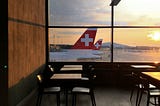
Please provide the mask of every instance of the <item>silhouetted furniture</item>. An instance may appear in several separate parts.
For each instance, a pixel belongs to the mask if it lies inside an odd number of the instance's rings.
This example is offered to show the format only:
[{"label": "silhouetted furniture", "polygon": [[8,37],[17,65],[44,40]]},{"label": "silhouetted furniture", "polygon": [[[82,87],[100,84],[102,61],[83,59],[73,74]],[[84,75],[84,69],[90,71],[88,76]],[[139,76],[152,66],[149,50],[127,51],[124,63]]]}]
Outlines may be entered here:
[{"label": "silhouetted furniture", "polygon": [[[140,104],[142,95],[145,91],[147,94],[147,106],[149,106],[150,102],[152,105],[158,106],[156,105],[160,106],[160,85],[159,87],[160,83],[160,72],[142,72],[141,76],[142,74],[142,79],[144,87],[143,88],[141,92],[139,103]],[[151,88],[149,87],[149,83],[151,83],[155,84],[156,88]],[[154,100],[152,103],[151,98],[155,98],[152,100]]]},{"label": "silhouetted furniture", "polygon": [[39,74],[37,75],[38,87],[39,85],[38,90],[38,95],[37,102],[36,106],[40,106],[41,104],[43,94],[56,94],[57,98],[57,106],[60,106],[60,94],[61,88],[56,86],[48,86],[48,84],[46,84],[45,80],[44,82],[44,76],[41,74]]},{"label": "silhouetted furniture", "polygon": [[[159,101],[160,93],[160,89],[153,89],[155,90],[150,90],[148,91],[147,102],[147,106],[149,106],[149,102],[150,103],[154,105],[157,106],[159,105],[160,106]],[[151,98],[154,98],[154,102],[151,102]]]},{"label": "silhouetted furniture", "polygon": [[77,94],[85,94],[90,95],[92,103],[92,106],[96,106],[96,103],[94,94],[93,81],[95,78],[96,77],[94,72],[94,68],[91,66],[88,67],[88,72],[86,73],[85,74],[82,78],[80,82],[78,83],[77,84],[74,88],[73,86],[72,93],[72,106],[76,106],[76,98]]},{"label": "silhouetted furniture", "polygon": [[[131,92],[130,101],[132,98],[132,96],[135,89],[137,89],[136,102],[136,106],[139,106],[140,104],[142,95],[144,91],[149,93],[148,91],[152,90],[157,89],[154,85],[151,85],[153,84],[147,81],[144,82],[144,78],[140,75],[142,74],[137,72],[137,73],[132,72],[131,78],[133,79],[134,86]],[[136,70],[151,70],[156,69],[156,67],[152,65],[142,65],[138,64],[140,65],[136,64],[138,65],[131,65],[131,68],[134,68]]]},{"label": "silhouetted furniture", "polygon": [[58,82],[62,89],[63,88],[64,89],[66,102],[66,106],[68,106],[68,90],[71,88],[77,83],[81,80],[81,74],[72,73],[74,74],[68,73],[56,73],[50,78],[53,82],[54,81]]},{"label": "silhouetted furniture", "polygon": [[[138,106],[140,105],[141,100],[143,93],[146,93],[147,95],[147,106],[149,106],[149,102],[150,103],[153,105],[157,106],[158,104],[158,98],[160,95],[160,89],[156,88],[150,88],[150,86],[148,85],[150,85],[148,80],[145,78],[141,77],[142,85],[142,87],[140,93],[139,101]],[[152,102],[150,101],[152,97],[153,99],[154,97],[154,101]]]},{"label": "silhouetted furniture", "polygon": [[140,76],[140,73],[134,73],[133,71],[131,76],[134,86],[131,91],[130,100],[131,101],[134,91],[137,91],[136,98],[136,106],[139,106],[141,101],[142,95],[144,91],[148,91],[148,94],[150,90],[151,91],[152,90],[153,92],[156,88],[157,89],[154,85],[150,84],[147,80]]},{"label": "silhouetted furniture", "polygon": [[149,82],[156,86],[156,87],[160,89],[160,72],[142,72],[141,75],[142,77],[147,78]]},{"label": "silhouetted furniture", "polygon": [[137,89],[136,100],[136,106],[138,105],[139,95],[140,90],[142,87],[141,81],[138,74],[133,72],[132,72],[130,76],[132,80],[133,84],[133,89],[132,87],[130,98],[130,102],[132,99],[132,98],[134,91],[136,91]]},{"label": "silhouetted furniture", "polygon": [[49,80],[52,75],[53,77],[53,75],[55,72],[54,66],[53,68],[51,65],[46,65],[45,71],[44,69],[42,73],[43,74],[44,80]]}]

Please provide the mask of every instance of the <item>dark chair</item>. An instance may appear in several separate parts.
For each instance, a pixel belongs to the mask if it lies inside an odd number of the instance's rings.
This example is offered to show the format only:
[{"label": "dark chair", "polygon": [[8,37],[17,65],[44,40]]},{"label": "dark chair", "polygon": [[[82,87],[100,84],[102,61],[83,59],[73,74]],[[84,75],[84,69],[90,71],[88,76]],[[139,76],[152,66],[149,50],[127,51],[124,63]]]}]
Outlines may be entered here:
[{"label": "dark chair", "polygon": [[52,86],[48,86],[48,84],[46,84],[45,80],[44,82],[44,78],[42,74],[38,74],[37,76],[38,86],[38,95],[37,102],[36,106],[40,106],[41,105],[42,97],[43,94],[56,94],[57,98],[57,106],[60,106],[60,94],[61,88],[60,87]]},{"label": "dark chair", "polygon": [[90,95],[92,103],[92,106],[96,106],[96,103],[94,94],[93,81],[95,78],[96,77],[94,72],[94,68],[91,66],[89,66],[88,70],[88,74],[82,77],[81,81],[74,87],[73,86],[72,93],[72,106],[76,106],[76,98],[77,94],[85,94]]},{"label": "dark chair", "polygon": [[[140,78],[142,82],[142,88],[140,90],[140,95],[138,103],[138,106],[140,106],[140,104],[143,93],[146,93],[147,95],[147,106],[149,106],[150,103],[155,106],[159,106],[160,105],[158,99],[160,96],[160,89],[156,88],[155,86],[151,88],[151,84],[149,82],[146,78],[140,77]],[[154,101],[151,101],[151,99],[152,97]]]},{"label": "dark chair", "polygon": [[156,87],[148,82],[145,82],[147,81],[143,79],[139,74],[140,73],[136,73],[132,72],[131,74],[131,78],[134,86],[133,87],[131,91],[130,100],[131,102],[134,91],[138,91],[136,93],[136,106],[139,106],[141,101],[143,91],[144,92],[147,88],[147,90],[151,90],[158,89]]},{"label": "dark chair", "polygon": [[45,80],[49,80],[51,76],[55,73],[55,71],[54,67],[50,66],[52,65],[47,65],[45,69],[45,71],[44,69],[42,73],[45,79]]},{"label": "dark chair", "polygon": [[132,72],[130,77],[131,77],[133,83],[133,87],[131,91],[130,100],[131,102],[134,91],[138,91],[136,93],[136,106],[138,105],[139,97],[140,91],[142,87],[142,83],[140,78],[139,73],[136,73]]}]

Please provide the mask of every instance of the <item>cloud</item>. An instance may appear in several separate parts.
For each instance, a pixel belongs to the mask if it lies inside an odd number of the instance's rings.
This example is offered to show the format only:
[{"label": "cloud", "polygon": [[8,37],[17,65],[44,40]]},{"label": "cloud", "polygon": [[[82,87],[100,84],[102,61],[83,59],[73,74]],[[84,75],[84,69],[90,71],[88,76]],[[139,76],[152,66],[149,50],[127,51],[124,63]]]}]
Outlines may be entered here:
[{"label": "cloud", "polygon": [[[50,0],[50,25],[82,25],[105,24],[106,22],[106,17],[109,16],[110,12],[106,8],[107,4],[104,3],[106,3],[105,0],[98,1],[96,0],[66,0]],[[99,19],[97,18],[98,16],[99,18]]]},{"label": "cloud", "polygon": [[[110,0],[50,0],[50,4],[49,2],[50,7],[49,12],[50,10],[50,20],[49,24],[52,25],[73,25],[71,26],[77,25],[86,26],[97,25],[110,25],[111,17],[111,9],[109,5],[110,4]],[[131,0],[132,1],[123,0],[115,9],[115,25],[159,25],[159,23],[158,21],[160,16],[157,14],[159,11],[159,9],[155,9],[159,7],[159,5],[151,6],[150,3],[150,1],[148,1],[149,3],[148,3],[150,7],[143,5],[143,7],[138,5],[136,5],[136,2]],[[139,3],[146,3],[146,0],[143,0]],[[155,1],[157,0],[153,0]]]},{"label": "cloud", "polygon": [[62,35],[60,34],[64,35],[62,34],[69,35],[77,34],[75,35],[80,34],[82,33],[78,31],[67,30],[69,31],[59,31],[56,33]]}]

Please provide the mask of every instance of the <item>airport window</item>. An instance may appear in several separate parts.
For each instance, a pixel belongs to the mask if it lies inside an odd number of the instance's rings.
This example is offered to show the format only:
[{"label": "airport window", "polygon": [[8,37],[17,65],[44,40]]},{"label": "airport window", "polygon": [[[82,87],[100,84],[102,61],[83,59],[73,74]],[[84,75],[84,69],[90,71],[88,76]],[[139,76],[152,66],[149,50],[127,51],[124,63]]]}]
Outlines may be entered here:
[{"label": "airport window", "polygon": [[[67,0],[67,2],[64,0],[48,0],[48,27],[49,53],[49,57],[48,61],[51,62],[112,62],[112,58],[111,53],[113,53],[113,62],[159,62],[160,44],[160,23],[158,19],[160,19],[160,15],[156,13],[160,13],[160,8],[157,4],[158,0],[137,0],[135,1],[121,0],[119,4],[114,7],[114,23],[113,46],[113,52],[111,52],[111,6],[109,6],[111,0],[101,0],[99,1],[95,0],[89,1],[91,0]],[[90,38],[86,32],[88,31],[93,34],[95,30],[96,32],[95,38]],[[96,50],[94,49],[100,46],[95,44],[99,40],[103,40],[100,49]],[[79,41],[84,42],[81,45]],[[84,36],[87,39],[83,39]],[[86,45],[89,47],[84,47]]]},{"label": "airport window", "polygon": [[[111,21],[110,14],[110,7],[109,5],[110,1],[102,0],[97,2],[97,0],[82,0],[84,1],[78,0],[67,0],[67,2],[64,0],[49,0],[49,10],[48,8],[49,14],[49,34],[48,32],[49,38],[49,61],[52,62],[84,62],[94,62],[110,62],[110,30],[110,25]],[[98,26],[100,28],[92,27],[94,26]],[[103,26],[107,26],[109,28],[104,28]],[[102,43],[107,45],[102,45]]]},{"label": "airport window", "polygon": [[160,32],[159,27],[160,29],[160,23],[159,18],[160,20],[160,14],[156,14],[160,12],[160,8],[159,5],[160,1],[158,0],[131,0],[121,0],[121,2],[117,5],[119,6],[115,6],[114,16],[115,26],[118,26],[118,28],[114,28],[114,38],[113,61],[116,62],[160,62],[159,56],[160,52]]},{"label": "airport window", "polygon": [[114,24],[120,26],[160,26],[160,20],[159,22],[160,16],[160,14],[156,14],[160,12],[160,7],[159,5],[160,1],[158,0],[121,0],[119,4],[116,6],[115,7],[114,12],[115,10],[114,14],[115,22]]},{"label": "airport window", "polygon": [[[110,42],[110,31],[109,29],[105,29],[99,28],[101,29],[91,28],[87,28],[89,29],[83,28],[54,28],[49,30],[49,36],[50,52],[49,57],[50,55],[50,62],[63,61],[86,62],[87,61],[101,62],[105,61],[109,62],[110,60],[110,43],[107,42]],[[86,34],[92,34],[93,36],[90,35],[90,37]],[[103,46],[101,45],[103,41],[107,43],[103,43]],[[96,32],[96,35],[94,35],[94,32]],[[89,39],[88,42],[85,40]],[[87,46],[85,48],[85,45],[89,45]]]},{"label": "airport window", "polygon": [[160,34],[159,30],[156,28],[115,28],[114,33],[114,39],[113,60],[115,62],[159,62],[160,60],[160,46],[159,48],[160,42],[160,38],[159,34]]}]

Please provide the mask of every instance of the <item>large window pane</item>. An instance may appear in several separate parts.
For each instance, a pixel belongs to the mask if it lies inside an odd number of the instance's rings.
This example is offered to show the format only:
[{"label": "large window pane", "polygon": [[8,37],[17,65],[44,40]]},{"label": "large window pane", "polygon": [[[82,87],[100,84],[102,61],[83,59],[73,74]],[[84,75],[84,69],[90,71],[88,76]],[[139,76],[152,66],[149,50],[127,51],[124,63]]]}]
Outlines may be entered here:
[{"label": "large window pane", "polygon": [[135,26],[139,25],[144,26],[142,25],[149,26],[160,26],[160,20],[159,22],[160,16],[160,8],[159,3],[160,5],[160,0],[121,0],[119,4],[116,6],[115,7],[115,25],[121,25],[130,26],[135,25]]},{"label": "large window pane", "polygon": [[110,25],[110,19],[111,21],[110,14],[110,5],[109,7],[110,0],[49,0],[49,25],[52,26],[54,25],[55,26],[59,25],[64,26],[64,25],[71,26],[79,25],[84,26],[89,25]]},{"label": "large window pane", "polygon": [[[83,47],[79,49],[78,47],[74,48],[73,47],[80,37],[83,44],[85,44],[85,40],[82,40],[83,39],[82,37],[81,39],[82,34],[88,29],[82,28],[50,28],[49,31],[49,44],[50,48],[49,59],[50,62],[59,61],[66,61],[75,62],[80,61],[84,62],[88,61],[93,62],[93,61],[98,62],[110,61],[110,43],[107,42],[110,42],[110,29],[105,29],[101,28],[97,29],[97,31],[94,42],[92,43],[94,43],[93,47],[94,45],[93,49],[87,48],[88,49],[83,48]],[[95,45],[96,41],[100,40],[98,39],[103,39],[102,41],[102,45],[100,49],[99,50],[95,50],[94,47],[97,47],[97,45]],[[92,45],[88,45],[91,47],[92,47]],[[87,35],[86,33],[85,37]],[[90,39],[90,36],[89,37]]]},{"label": "large window pane", "polygon": [[160,30],[157,28],[120,28],[116,28],[114,31],[114,43],[116,43],[114,46],[114,52],[113,56],[114,58],[114,62],[160,62]]}]

